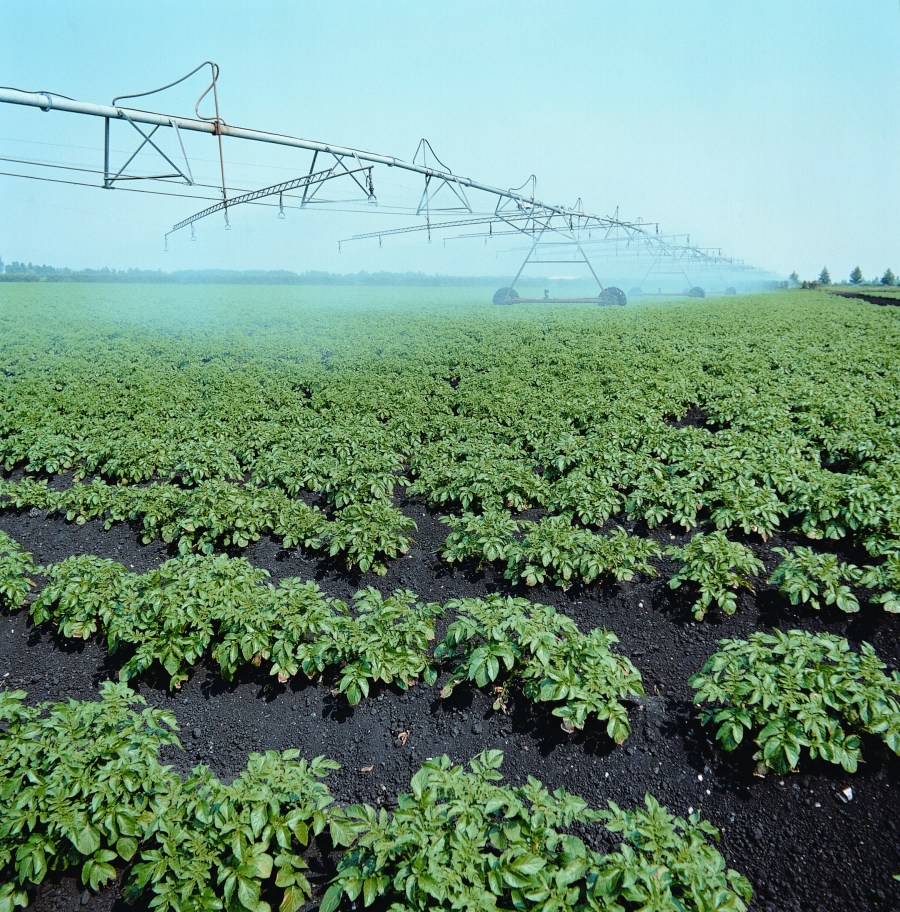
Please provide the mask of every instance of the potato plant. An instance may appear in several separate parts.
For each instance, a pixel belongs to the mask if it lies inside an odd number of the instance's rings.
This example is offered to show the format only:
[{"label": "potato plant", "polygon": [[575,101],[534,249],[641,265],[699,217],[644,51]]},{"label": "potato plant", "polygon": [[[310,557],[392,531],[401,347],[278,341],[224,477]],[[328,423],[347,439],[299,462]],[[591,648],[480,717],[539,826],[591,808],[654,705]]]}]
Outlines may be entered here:
[{"label": "potato plant", "polygon": [[[467,769],[444,756],[426,762],[412,778],[409,793],[401,795],[393,812],[361,804],[348,809],[344,827],[351,846],[339,862],[337,875],[322,901],[319,912],[336,912],[344,898],[367,907],[377,903],[398,912],[421,912],[444,909],[514,909],[559,912],[634,908],[682,910],[686,912],[744,912],[753,892],[747,879],[729,868],[709,840],[719,833],[694,813],[687,819],[673,816],[649,795],[643,807],[625,811],[611,803],[606,810],[592,810],[582,799],[561,789],[551,793],[534,777],[518,788],[502,783],[502,751],[486,750],[471,760]],[[576,821],[601,826],[621,840],[620,849],[604,854],[590,848],[582,839],[567,832]]]},{"label": "potato plant", "polygon": [[714,605],[730,616],[737,609],[736,594],[738,589],[745,588],[752,591],[754,577],[764,570],[764,565],[747,546],[728,540],[724,532],[718,531],[710,533],[696,533],[683,547],[671,546],[665,552],[683,565],[669,581],[670,588],[676,589],[687,582],[694,584],[699,596],[693,605],[694,615],[697,620],[703,620],[710,607]]},{"label": "potato plant", "polygon": [[507,561],[519,531],[519,525],[506,510],[488,509],[481,513],[465,512],[459,516],[441,517],[441,521],[450,527],[451,531],[448,535],[440,554],[450,563],[461,562],[476,562],[480,568],[485,562]]},{"label": "potato plant", "polygon": [[694,473],[683,476],[670,471],[663,471],[659,466],[648,466],[646,471],[635,479],[625,503],[626,514],[631,518],[642,518],[652,528],[669,519],[687,529],[695,528],[698,523],[698,516],[704,506],[703,479]]},{"label": "potato plant", "polygon": [[29,888],[41,884],[49,872],[77,869],[81,883],[94,892],[126,872],[126,897],[146,908],[184,912],[211,912],[225,908],[238,912],[269,912],[271,906],[261,898],[264,889],[280,896],[279,912],[298,912],[313,895],[300,851],[328,826],[337,845],[343,832],[324,779],[339,765],[321,756],[307,763],[295,750],[249,755],[246,769],[228,786],[200,765],[184,780],[157,760],[162,746],[179,746],[174,716],[168,711],[145,708],[145,701],[123,684],[103,683],[99,699],[26,707],[24,691],[0,692],[0,911],[27,906]]},{"label": "potato plant", "polygon": [[568,732],[583,729],[590,716],[605,722],[607,735],[617,743],[623,742],[631,732],[624,700],[644,694],[640,673],[626,657],[614,653],[610,647],[618,640],[613,634],[599,629],[583,636],[571,620],[547,606],[533,604],[525,599],[492,595],[485,599],[467,599],[451,601],[444,608],[456,614],[435,654],[436,659],[452,663],[451,674],[441,693],[446,698],[464,680],[483,687],[502,681],[496,688],[495,709],[503,709],[510,686],[517,684],[529,700],[556,704],[551,712],[563,721],[562,728]]},{"label": "potato plant", "polygon": [[9,610],[17,610],[23,606],[33,585],[31,575],[35,573],[35,566],[31,554],[26,551],[10,536],[0,530],[0,609]]},{"label": "potato plant", "polygon": [[565,590],[577,581],[589,584],[600,578],[630,581],[638,572],[652,577],[657,572],[648,560],[662,554],[655,541],[632,536],[619,527],[604,536],[575,525],[569,515],[550,516],[538,522],[512,519],[507,512],[489,508],[482,514],[465,513],[461,516],[442,518],[452,528],[441,554],[449,562],[475,561],[481,567],[485,562],[506,561],[505,577],[512,581],[521,581],[530,587],[552,581]]},{"label": "potato plant", "polygon": [[279,912],[296,912],[307,904],[313,892],[305,873],[307,865],[299,853],[330,824],[332,798],[323,780],[338,764],[320,756],[308,763],[297,750],[249,755],[247,767],[229,786],[222,783],[204,766],[196,767],[185,780],[179,780],[166,796],[150,829],[151,839],[131,871],[125,896],[135,902],[150,894],[152,908],[170,912],[215,912],[224,908],[244,912],[270,912],[272,906],[261,898],[263,888],[275,886],[280,899]]},{"label": "potato plant", "polygon": [[855,772],[861,759],[861,733],[877,736],[896,754],[900,754],[900,676],[896,670],[889,674],[869,643],[862,643],[859,653],[852,650],[846,640],[829,634],[815,634],[794,630],[786,632],[754,633],[746,640],[720,640],[720,650],[709,658],[701,671],[690,679],[696,705],[711,704],[700,713],[702,724],[717,724],[716,737],[727,750],[734,750],[742,743],[745,732],[752,732],[758,750],[755,755],[760,769],[784,773],[796,770],[804,748],[813,760],[818,757],[843,767],[849,773]]},{"label": "potato plant", "polygon": [[[529,586],[542,584],[548,579],[567,589],[574,581],[585,577],[585,559],[591,551],[599,558],[599,550],[596,546],[596,537],[590,531],[573,526],[569,518],[565,516],[551,516],[537,523],[530,522],[519,525],[523,532],[522,542],[516,541],[509,547],[506,577],[514,579],[521,579]],[[602,563],[598,560],[597,571],[601,570]]]},{"label": "potato plant", "polygon": [[78,869],[81,883],[95,891],[117,877],[117,867],[133,861],[150,834],[159,809],[173,789],[176,777],[157,761],[161,746],[178,744],[174,715],[167,711],[145,708],[145,701],[124,685],[107,682],[101,687],[100,700],[27,707],[25,691],[0,692],[0,883],[0,910],[26,905],[28,887],[41,884],[49,872]]},{"label": "potato plant", "polygon": [[72,557],[46,568],[50,581],[29,608],[36,623],[55,622],[63,636],[84,639],[98,632],[107,640],[111,653],[121,649],[128,654],[119,674],[123,680],[130,680],[158,664],[168,673],[170,687],[180,687],[195,664],[208,652],[229,680],[241,666],[267,664],[282,683],[301,672],[311,678],[333,668],[340,671],[338,690],[354,705],[368,693],[371,682],[379,681],[406,689],[421,677],[432,684],[435,676],[428,647],[434,636],[434,620],[442,611],[439,605],[418,603],[414,594],[402,589],[385,598],[371,587],[356,593],[352,606],[325,596],[315,582],[286,579],[277,587],[268,582],[267,571],[255,568],[239,557],[193,555],[172,559],[146,574],[133,574],[114,561],[86,555]]},{"label": "potato plant", "polygon": [[49,583],[30,606],[35,622],[54,621],[64,635],[85,638],[99,630],[113,654],[121,648],[129,655],[120,670],[120,678],[127,681],[159,663],[168,674],[171,687],[181,686],[191,668],[211,646],[220,622],[225,623],[232,612],[241,611],[268,592],[264,582],[268,574],[239,559],[190,555],[170,560],[144,575],[130,573],[119,563],[90,556],[75,556],[48,568]]},{"label": "potato plant", "polygon": [[[624,496],[617,488],[614,474],[591,467],[577,465],[560,477],[551,488],[550,507],[559,512],[574,513],[584,526],[600,526],[621,512],[624,505]],[[557,464],[564,467],[571,458],[559,460],[563,457],[557,456]]]},{"label": "potato plant", "polygon": [[468,433],[456,434],[451,433],[411,453],[411,470],[416,477],[409,490],[413,494],[424,494],[431,506],[459,505],[464,511],[480,506],[485,510],[507,507],[519,511],[545,502],[547,497],[547,483],[522,457],[519,449],[502,440],[496,440],[486,444],[474,444]]},{"label": "potato plant", "polygon": [[483,687],[498,680],[501,663],[529,700],[552,703],[567,732],[583,728],[590,716],[606,722],[608,735],[619,743],[630,733],[623,700],[642,693],[640,674],[628,659],[610,650],[617,638],[599,629],[583,636],[571,621],[551,608],[503,596],[449,602],[444,606],[420,603],[412,592],[401,589],[386,597],[370,587],[357,593],[351,605],[325,596],[315,583],[288,578],[273,586],[265,572],[236,557],[192,555],[173,559],[145,574],[133,574],[114,561],[84,554],[45,568],[50,580],[29,608],[36,623],[54,622],[64,636],[85,639],[97,633],[106,638],[111,652],[127,653],[119,677],[128,681],[158,664],[168,673],[170,687],[178,688],[202,656],[209,654],[228,680],[245,665],[267,666],[281,683],[300,673],[312,678],[333,670],[338,674],[337,689],[353,706],[368,694],[373,681],[406,689],[420,679],[433,685],[437,675],[430,648],[437,617],[447,612],[457,613],[444,640],[434,651],[434,660],[455,662],[445,694],[464,679]]},{"label": "potato plant", "polygon": [[281,435],[276,437],[271,448],[259,450],[253,460],[252,481],[262,487],[280,487],[294,498],[305,490],[324,494],[329,502],[339,508],[370,499],[391,499],[396,485],[404,483],[398,472],[404,458],[394,447],[393,435],[370,425],[360,425],[345,411],[332,422],[309,422],[304,429],[304,447],[291,446]]},{"label": "potato plant", "polygon": [[156,540],[177,544],[180,554],[200,553],[211,554],[222,548],[245,548],[266,533],[281,537],[284,548],[299,547],[328,550],[331,555],[343,554],[348,567],[383,574],[386,570],[384,558],[393,559],[409,550],[408,532],[415,529],[415,523],[384,499],[348,503],[329,521],[321,511],[276,489],[247,487],[216,479],[202,481],[190,488],[158,483],[138,487],[111,485],[99,479],[55,492],[44,483],[27,480],[0,485],[0,495],[16,506],[37,506],[64,514],[67,520],[82,524],[91,519],[102,519],[107,529],[115,522],[140,521],[144,543]]},{"label": "potato plant", "polygon": [[121,603],[126,593],[126,585],[130,577],[126,568],[118,562],[92,555],[74,555],[43,569],[49,579],[30,606],[30,613],[36,625],[53,621],[63,636],[78,639],[87,639],[102,627],[104,631],[114,626],[114,622],[121,614]]},{"label": "potato plant", "polygon": [[361,572],[371,571],[381,576],[388,571],[383,558],[393,559],[409,551],[410,539],[406,533],[416,529],[416,524],[387,500],[374,500],[369,502],[353,503],[345,507],[337,514],[329,535],[330,544],[329,553],[333,556],[341,553],[345,554],[348,568],[358,567]]},{"label": "potato plant", "polygon": [[434,684],[437,674],[430,661],[429,646],[435,635],[434,619],[444,611],[440,605],[416,603],[415,593],[401,589],[385,599],[373,586],[356,594],[354,602],[355,615],[342,617],[332,630],[323,632],[329,642],[330,662],[340,668],[338,691],[344,694],[352,706],[369,694],[370,681],[393,684],[404,691],[422,677],[427,684]]},{"label": "potato plant", "polygon": [[26,476],[18,481],[13,481],[0,478],[0,500],[6,507],[11,506],[17,509],[29,508],[41,510],[52,508],[53,493],[46,483]]},{"label": "potato plant", "polygon": [[715,487],[709,499],[714,506],[709,517],[718,530],[738,528],[746,535],[757,534],[764,540],[768,539],[779,526],[789,510],[772,487],[751,477],[739,476],[734,479],[722,479]]},{"label": "potato plant", "polygon": [[815,609],[819,609],[823,603],[827,606],[834,605],[846,614],[860,611],[859,603],[848,584],[859,583],[863,574],[856,566],[841,562],[834,554],[819,554],[806,547],[796,547],[793,552],[783,548],[772,549],[784,558],[770,578],[769,582],[778,586],[781,593],[787,596],[793,605],[808,604]]},{"label": "potato plant", "polygon": [[281,580],[278,587],[255,587],[235,601],[219,605],[217,613],[217,638],[210,654],[226,679],[231,680],[239,669],[249,664],[255,666],[270,664],[270,672],[283,684],[302,671],[309,679],[323,673],[326,667],[325,646],[320,639],[320,633],[333,625],[340,607],[325,595],[315,581],[287,578]]},{"label": "potato plant", "polygon": [[[616,322],[599,334],[590,314],[572,310],[548,328],[524,316],[499,333],[481,310],[462,308],[449,323],[433,309],[379,314],[356,326],[305,308],[302,315],[279,307],[277,319],[236,335],[223,326],[211,336],[181,323],[182,332],[147,334],[123,323],[113,335],[93,332],[90,313],[76,308],[62,320],[46,300],[10,311],[0,353],[0,463],[27,473],[18,482],[0,481],[4,502],[109,522],[136,519],[146,536],[176,542],[182,553],[244,547],[261,535],[278,534],[288,547],[337,548],[353,568],[372,573],[402,553],[409,529],[385,508],[397,487],[422,495],[433,506],[465,511],[522,510],[538,505],[590,528],[626,518],[767,537],[777,527],[884,549],[900,535],[900,494],[897,476],[897,328],[882,315],[842,308],[840,351],[831,345],[835,301],[810,296],[757,299],[739,313],[713,304],[678,314],[663,331],[650,320]],[[89,482],[59,491],[35,480],[35,474],[63,472]],[[336,516],[329,518],[300,499],[305,491],[324,496]],[[47,307],[52,316],[29,323],[21,316]],[[734,338],[746,339],[740,360],[730,356]],[[703,417],[694,427],[681,422],[690,409]],[[547,571],[565,584],[565,558],[559,572]]]},{"label": "potato plant", "polygon": [[873,601],[877,604],[881,604],[886,612],[896,614],[900,613],[900,542],[894,542],[892,549],[886,549],[883,553],[883,562],[877,565],[867,565],[863,568],[863,572],[860,580],[861,585],[871,588],[874,592]]},{"label": "potato plant", "polygon": [[[413,298],[401,306],[353,308],[352,318],[327,288],[274,305],[271,290],[246,289],[241,301],[183,304],[183,293],[156,288],[152,313],[141,289],[94,285],[82,296],[38,283],[6,286],[0,309],[0,461],[12,477],[0,479],[0,511],[53,510],[75,522],[135,523],[143,539],[172,543],[185,561],[144,575],[93,558],[49,568],[50,582],[31,610],[72,637],[107,637],[131,674],[155,666],[177,686],[200,656],[209,656],[227,678],[254,664],[283,682],[295,675],[324,678],[352,698],[383,673],[399,687],[430,674],[428,609],[399,595],[337,601],[303,580],[276,582],[212,557],[272,535],[286,547],[328,553],[367,582],[403,554],[412,533],[390,498],[403,488],[440,510],[466,513],[447,532],[448,558],[496,565],[513,582],[567,586],[594,579],[622,579],[657,568],[652,542],[609,530],[633,520],[637,529],[674,525],[703,532],[677,554],[675,587],[689,586],[698,614],[735,610],[735,591],[761,575],[752,553],[726,538],[806,535],[812,558],[783,567],[785,595],[852,607],[841,586],[891,612],[900,611],[900,328],[894,308],[874,308],[809,292],[677,305],[600,312],[593,308],[520,311],[464,305],[453,290],[440,305]],[[604,677],[610,670],[602,633],[574,637],[546,617],[532,647],[513,629],[457,643],[461,654],[442,656],[451,677],[457,665],[494,692],[500,707],[513,686],[564,711],[568,698],[588,720],[609,698]],[[845,738],[829,734],[835,707],[825,704],[823,722],[812,692],[833,694],[814,682],[790,696],[802,704],[827,751],[845,761],[862,722],[839,718]],[[666,891],[676,865],[666,860],[648,877],[621,875],[634,892],[614,901],[629,910],[669,900],[637,889]],[[869,555],[858,582],[835,578],[825,560],[832,544]],[[14,554],[3,606],[15,610],[32,600],[21,581],[35,576]],[[764,743],[789,767],[796,748],[789,717],[768,730]],[[773,675],[804,670],[764,654],[749,675],[764,692]],[[213,885],[232,862],[215,847],[215,863],[175,883]],[[272,902],[275,889],[253,860],[243,896]],[[876,703],[861,701],[846,711],[872,720]],[[848,678],[836,704],[859,699]],[[730,903],[712,883],[706,903]],[[543,518],[527,521],[517,513],[537,506]],[[751,737],[760,737],[771,720],[760,717]],[[561,713],[563,723],[576,729],[582,718]],[[823,663],[826,686],[837,664]],[[241,902],[241,883],[234,881],[233,903]],[[225,793],[199,779],[197,789]]]}]

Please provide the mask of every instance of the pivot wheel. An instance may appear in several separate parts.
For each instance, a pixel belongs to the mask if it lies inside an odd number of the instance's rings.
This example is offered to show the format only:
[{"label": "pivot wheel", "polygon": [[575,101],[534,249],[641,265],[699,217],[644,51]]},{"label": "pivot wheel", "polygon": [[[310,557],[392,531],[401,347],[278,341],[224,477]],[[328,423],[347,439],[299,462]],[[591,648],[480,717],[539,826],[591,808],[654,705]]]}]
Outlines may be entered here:
[{"label": "pivot wheel", "polygon": [[705,291],[702,287],[694,286],[688,292],[688,296],[696,298],[705,298]]},{"label": "pivot wheel", "polygon": [[614,305],[623,306],[627,303],[627,298],[625,293],[621,288],[611,286],[604,289],[598,298],[598,304],[606,306]]},{"label": "pivot wheel", "polygon": [[520,298],[515,289],[511,287],[503,287],[498,289],[493,296],[493,303],[499,305],[511,304]]}]

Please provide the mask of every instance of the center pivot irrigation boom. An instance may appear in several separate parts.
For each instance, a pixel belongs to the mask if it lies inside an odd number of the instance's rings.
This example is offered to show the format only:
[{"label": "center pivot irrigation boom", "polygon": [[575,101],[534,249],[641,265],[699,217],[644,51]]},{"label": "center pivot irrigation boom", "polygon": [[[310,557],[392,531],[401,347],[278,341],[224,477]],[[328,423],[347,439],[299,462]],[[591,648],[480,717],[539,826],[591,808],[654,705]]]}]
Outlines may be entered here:
[{"label": "center pivot irrigation boom", "polygon": [[[277,196],[279,215],[283,217],[285,199],[299,200],[300,209],[316,201],[316,193],[325,183],[339,179],[356,187],[369,204],[377,205],[374,172],[377,168],[393,168],[416,175],[425,183],[414,214],[420,221],[410,226],[354,235],[338,244],[376,237],[380,245],[385,237],[419,231],[431,232],[452,229],[466,229],[460,237],[487,237],[510,233],[528,236],[532,246],[512,282],[494,295],[495,304],[531,300],[564,302],[585,300],[603,304],[625,304],[625,295],[619,288],[605,287],[585,251],[583,239],[596,233],[601,238],[623,238],[661,254],[677,254],[678,248],[649,233],[647,224],[587,213],[579,200],[574,207],[544,203],[535,197],[536,180],[533,175],[521,187],[504,189],[455,174],[439,160],[427,140],[422,140],[411,162],[362,150],[227,124],[220,115],[218,93],[219,66],[208,60],[182,78],[151,91],[113,98],[111,105],[82,102],[54,93],[0,88],[0,102],[102,118],[104,125],[102,188],[111,190],[133,181],[162,182],[190,187],[196,186],[182,133],[195,132],[216,138],[220,179],[215,188],[221,197],[202,210],[176,223],[164,238],[189,226],[193,238],[195,222],[222,211],[228,229],[230,208]],[[230,194],[225,175],[224,139],[273,144],[312,153],[307,172],[296,178],[253,190]],[[586,265],[600,290],[595,298],[561,298],[521,299],[513,288],[527,264],[550,262],[576,262]],[[211,80],[195,104],[194,117],[184,117],[123,106],[119,102],[161,93],[183,82],[208,67]],[[138,146],[120,167],[111,165],[111,125],[121,123],[138,134]],[[139,174],[127,169],[144,149],[154,152],[166,166],[157,174]],[[575,255],[554,259],[540,257],[551,242],[568,244]],[[209,116],[200,115],[200,105],[211,94],[215,111]],[[487,199],[489,204],[475,210],[469,196]],[[32,174],[11,174],[18,177],[37,177]],[[47,163],[20,162],[36,166]]]}]

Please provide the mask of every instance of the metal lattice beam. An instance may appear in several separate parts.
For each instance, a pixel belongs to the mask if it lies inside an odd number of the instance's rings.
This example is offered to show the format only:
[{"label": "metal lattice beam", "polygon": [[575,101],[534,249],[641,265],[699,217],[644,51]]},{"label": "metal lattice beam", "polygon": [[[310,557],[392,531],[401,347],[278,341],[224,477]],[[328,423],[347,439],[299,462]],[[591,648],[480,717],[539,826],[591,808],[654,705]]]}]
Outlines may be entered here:
[{"label": "metal lattice beam", "polygon": [[294,189],[323,183],[329,180],[354,174],[360,171],[371,171],[371,168],[363,168],[338,172],[333,168],[246,193],[215,204],[175,224],[166,236],[217,212],[222,211],[242,203],[248,203],[266,196],[279,195]]}]

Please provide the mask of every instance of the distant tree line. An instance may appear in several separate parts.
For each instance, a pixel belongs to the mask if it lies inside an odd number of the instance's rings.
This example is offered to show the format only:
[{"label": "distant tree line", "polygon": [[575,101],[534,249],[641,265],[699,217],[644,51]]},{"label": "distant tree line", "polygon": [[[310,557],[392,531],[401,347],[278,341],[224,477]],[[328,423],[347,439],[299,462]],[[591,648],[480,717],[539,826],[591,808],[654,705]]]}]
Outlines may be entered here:
[{"label": "distant tree line", "polygon": [[[508,276],[468,276],[430,275],[420,272],[359,272],[351,274],[340,274],[316,270],[299,273],[287,270],[184,270],[169,272],[154,270],[101,268],[76,270],[69,268],[14,261],[4,265],[0,258],[0,281],[87,282],[116,283],[203,284],[330,285],[349,286],[374,285],[397,286],[481,286],[508,282]],[[529,283],[547,283],[545,278],[529,277]]]},{"label": "distant tree line", "polygon": [[[880,278],[876,278],[866,281],[860,267],[856,266],[851,272],[849,278],[849,284],[854,286],[867,285],[896,286],[900,285],[900,281],[889,267]],[[789,276],[789,285],[793,287],[814,288],[824,285],[832,285],[832,279],[827,267],[823,268],[816,280],[802,280],[796,271]]]}]

